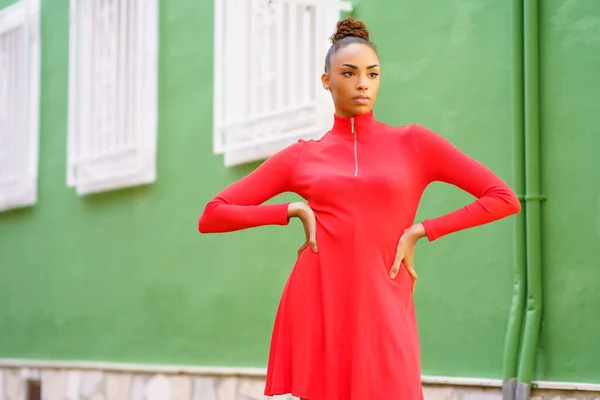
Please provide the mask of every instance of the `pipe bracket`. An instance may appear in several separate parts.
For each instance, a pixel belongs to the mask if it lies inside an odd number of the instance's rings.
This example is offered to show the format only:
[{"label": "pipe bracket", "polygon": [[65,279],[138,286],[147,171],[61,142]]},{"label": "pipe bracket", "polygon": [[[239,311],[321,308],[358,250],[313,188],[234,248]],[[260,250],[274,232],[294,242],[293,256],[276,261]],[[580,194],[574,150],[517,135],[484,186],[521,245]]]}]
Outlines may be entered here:
[{"label": "pipe bracket", "polygon": [[534,195],[518,195],[518,199],[521,201],[526,202],[537,201],[541,202],[549,200],[547,195],[540,194],[536,194]]}]

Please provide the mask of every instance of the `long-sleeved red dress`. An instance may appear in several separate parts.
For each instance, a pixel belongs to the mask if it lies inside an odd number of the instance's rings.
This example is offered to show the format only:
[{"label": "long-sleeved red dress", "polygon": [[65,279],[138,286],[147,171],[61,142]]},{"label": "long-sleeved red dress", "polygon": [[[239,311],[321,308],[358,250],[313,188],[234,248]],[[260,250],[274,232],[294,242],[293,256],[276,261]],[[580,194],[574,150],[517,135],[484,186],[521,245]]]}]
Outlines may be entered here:
[{"label": "long-sleeved red dress", "polygon": [[295,192],[308,201],[316,216],[318,254],[307,248],[300,254],[284,289],[275,321],[271,344],[265,392],[267,396],[288,393],[311,400],[422,400],[420,373],[420,351],[410,276],[403,266],[393,281],[389,276],[399,238],[405,229],[412,225],[423,190],[433,181],[441,181],[458,186],[478,198],[473,203],[443,216],[422,222],[430,241],[456,231],[490,222],[520,211],[520,204],[512,190],[490,170],[460,151],[444,138],[420,125],[391,127],[377,121],[371,112],[351,118],[335,117],[333,128],[319,140],[299,141],[269,158],[252,173],[228,187],[208,203],[199,221],[199,230],[204,233],[233,231],[263,225],[287,225],[287,204],[260,204],[282,192]]}]

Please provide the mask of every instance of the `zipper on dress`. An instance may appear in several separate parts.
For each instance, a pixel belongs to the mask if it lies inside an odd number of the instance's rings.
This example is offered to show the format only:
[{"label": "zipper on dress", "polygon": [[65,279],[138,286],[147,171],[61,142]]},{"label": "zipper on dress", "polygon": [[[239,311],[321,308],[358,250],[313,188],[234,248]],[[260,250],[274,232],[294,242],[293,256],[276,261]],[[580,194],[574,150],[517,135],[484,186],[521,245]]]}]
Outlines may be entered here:
[{"label": "zipper on dress", "polygon": [[358,167],[357,148],[357,135],[355,125],[354,118],[350,118],[354,140],[354,156],[355,166],[354,177],[358,176]]}]

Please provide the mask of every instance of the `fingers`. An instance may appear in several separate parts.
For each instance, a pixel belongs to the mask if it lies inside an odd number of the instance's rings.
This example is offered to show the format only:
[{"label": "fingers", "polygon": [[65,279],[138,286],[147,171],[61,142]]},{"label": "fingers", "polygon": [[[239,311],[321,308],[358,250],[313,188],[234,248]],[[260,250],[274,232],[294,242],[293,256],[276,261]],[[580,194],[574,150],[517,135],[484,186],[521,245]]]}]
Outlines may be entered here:
[{"label": "fingers", "polygon": [[302,226],[304,229],[304,235],[306,238],[306,240],[298,250],[298,255],[304,251],[309,246],[313,252],[318,253],[319,251],[319,247],[317,244],[317,219],[315,216],[315,214],[310,206],[304,203],[294,203],[294,206],[298,208],[296,212],[294,207],[293,211],[297,213],[295,215],[299,217],[302,222]]},{"label": "fingers", "polygon": [[298,255],[300,255],[308,245],[306,241],[305,243],[304,243],[299,247],[297,251],[298,253]]},{"label": "fingers", "polygon": [[304,226],[306,237],[307,243],[311,248],[314,253],[318,253],[318,247],[316,239],[316,218],[311,209],[304,222]]},{"label": "fingers", "polygon": [[[404,264],[406,269],[410,276],[412,281],[411,285],[411,289],[412,293],[414,293],[418,276],[415,271],[414,264],[405,260],[404,259]],[[402,260],[396,259],[391,269],[390,274],[390,278],[393,279],[396,277],[400,269],[401,263],[402,265]]]},{"label": "fingers", "polygon": [[400,269],[402,261],[403,261],[404,257],[404,251],[403,247],[399,244],[396,250],[396,252],[393,265],[392,266],[390,273],[390,278],[393,279],[396,277]]},{"label": "fingers", "polygon": [[413,280],[417,280],[418,278],[418,277],[414,268],[414,264],[410,262],[406,262],[405,265],[406,268],[409,274]]},{"label": "fingers", "polygon": [[309,229],[309,244],[314,253],[318,253],[318,248],[316,240],[316,220],[313,219],[312,225]]},{"label": "fingers", "polygon": [[298,249],[298,255],[309,246],[314,253],[318,253],[319,251],[316,239],[316,218],[314,213],[310,207],[306,206],[304,209],[304,213],[301,217],[301,221],[302,221],[306,239],[305,243]]},{"label": "fingers", "polygon": [[411,277],[412,281],[411,289],[413,293],[414,293],[418,277],[415,270],[414,265],[412,262],[408,262],[407,264],[406,262],[406,268],[408,272]]},{"label": "fingers", "polygon": [[395,278],[398,273],[400,269],[401,261],[403,260],[399,259],[401,260],[396,259],[394,262],[390,271],[390,278],[393,279]]},{"label": "fingers", "polygon": [[390,278],[393,279],[396,277],[400,269],[401,265],[402,262],[405,257],[405,250],[403,245],[402,244],[401,240],[399,240],[396,250],[396,253],[394,258],[394,262],[391,269],[390,274]]}]

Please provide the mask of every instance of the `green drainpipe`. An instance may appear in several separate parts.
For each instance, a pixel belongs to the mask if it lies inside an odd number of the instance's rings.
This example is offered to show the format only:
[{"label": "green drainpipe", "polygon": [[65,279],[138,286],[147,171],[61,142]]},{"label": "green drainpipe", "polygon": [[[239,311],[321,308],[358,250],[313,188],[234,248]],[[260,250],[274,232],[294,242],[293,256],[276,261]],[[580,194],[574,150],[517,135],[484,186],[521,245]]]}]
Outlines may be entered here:
[{"label": "green drainpipe", "polygon": [[516,400],[522,400],[529,399],[535,366],[536,351],[541,322],[542,304],[541,219],[541,201],[545,199],[540,193],[540,140],[539,115],[539,0],[524,0],[524,55],[525,121],[525,186],[526,190],[525,203],[527,262],[527,308],[517,381]]},{"label": "green drainpipe", "polygon": [[[503,400],[514,400],[516,392],[519,350],[521,339],[526,290],[525,212],[520,212],[514,218],[514,270],[513,297],[509,317],[503,359]],[[524,172],[524,140],[523,61],[523,0],[512,0],[511,16],[513,49],[512,104],[513,102],[514,166],[515,173],[514,182],[514,190],[518,193],[525,193]],[[525,196],[519,196],[522,203]]]}]

